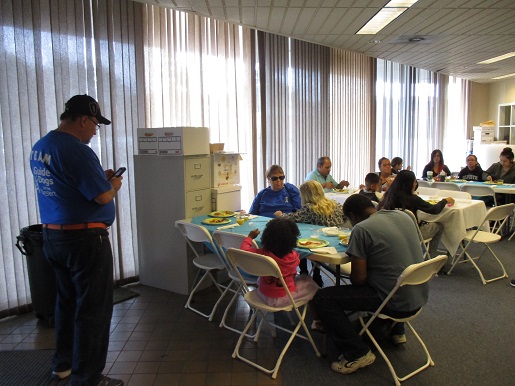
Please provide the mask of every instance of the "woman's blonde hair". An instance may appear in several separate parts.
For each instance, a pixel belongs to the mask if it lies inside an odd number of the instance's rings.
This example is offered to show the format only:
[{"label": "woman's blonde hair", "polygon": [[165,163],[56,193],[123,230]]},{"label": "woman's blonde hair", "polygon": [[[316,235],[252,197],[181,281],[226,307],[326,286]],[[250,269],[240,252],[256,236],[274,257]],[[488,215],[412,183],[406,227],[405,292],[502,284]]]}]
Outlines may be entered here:
[{"label": "woman's blonde hair", "polygon": [[334,212],[337,204],[335,201],[327,199],[325,196],[322,186],[318,181],[309,180],[302,184],[299,188],[302,204],[302,205],[311,204],[314,212],[321,215],[327,217]]}]

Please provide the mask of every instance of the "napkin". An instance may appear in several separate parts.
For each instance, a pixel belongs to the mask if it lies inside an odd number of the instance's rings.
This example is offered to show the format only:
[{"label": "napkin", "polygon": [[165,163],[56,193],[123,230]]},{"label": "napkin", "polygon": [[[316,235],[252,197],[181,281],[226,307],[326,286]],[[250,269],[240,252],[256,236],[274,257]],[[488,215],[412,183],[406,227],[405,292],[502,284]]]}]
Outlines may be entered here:
[{"label": "napkin", "polygon": [[322,247],[320,248],[309,249],[314,253],[331,254],[336,254],[337,252],[336,248],[334,247]]},{"label": "napkin", "polygon": [[234,224],[232,224],[224,226],[217,227],[218,230],[230,229],[231,228],[237,227],[240,225],[236,223]]}]

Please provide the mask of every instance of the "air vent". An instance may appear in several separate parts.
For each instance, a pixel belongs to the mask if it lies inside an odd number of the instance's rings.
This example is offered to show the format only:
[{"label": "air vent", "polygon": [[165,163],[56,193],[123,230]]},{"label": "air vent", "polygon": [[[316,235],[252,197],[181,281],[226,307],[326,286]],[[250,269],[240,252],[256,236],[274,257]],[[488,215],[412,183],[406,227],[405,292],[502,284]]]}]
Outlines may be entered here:
[{"label": "air vent", "polygon": [[400,36],[389,42],[389,44],[429,44],[434,42],[437,38],[436,36],[424,35],[403,35],[405,36]]}]

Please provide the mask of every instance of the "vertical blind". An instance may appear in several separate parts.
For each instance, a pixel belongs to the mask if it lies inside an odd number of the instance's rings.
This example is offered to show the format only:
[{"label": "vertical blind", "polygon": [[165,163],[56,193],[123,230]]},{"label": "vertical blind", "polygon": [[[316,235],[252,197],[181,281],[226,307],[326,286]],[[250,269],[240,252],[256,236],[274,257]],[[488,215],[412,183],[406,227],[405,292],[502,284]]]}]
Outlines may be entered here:
[{"label": "vertical blind", "polygon": [[468,105],[470,81],[460,79],[384,60],[377,60],[376,99],[377,97],[376,159],[385,156],[389,158],[400,156],[404,161],[404,167],[410,165],[417,176],[422,177],[421,172],[430,159],[431,152],[435,149],[442,150],[445,162],[452,171],[459,171],[465,160]]},{"label": "vertical blind", "polygon": [[38,139],[57,127],[66,101],[75,94],[88,94],[98,100],[104,115],[112,120],[112,125],[100,128],[90,145],[99,157],[104,169],[127,165],[128,171],[124,176],[123,187],[116,197],[117,219],[110,229],[114,255],[115,280],[137,275],[137,254],[133,178],[132,173],[133,129],[143,123],[142,107],[138,102],[136,26],[141,25],[135,16],[141,13],[139,4],[116,0],[99,1],[85,0],[34,0],[30,1],[2,0],[0,18],[0,39],[2,46],[0,53],[0,148],[1,184],[7,188],[0,190],[0,317],[16,312],[30,302],[30,296],[25,258],[13,247],[20,228],[39,223],[36,194],[28,160],[31,148]]},{"label": "vertical blind", "polygon": [[101,129],[90,143],[105,168],[127,167],[122,188],[117,197],[117,219],[110,231],[114,250],[115,279],[123,281],[138,274],[137,240],[133,166],[133,154],[137,153],[136,132],[138,127],[183,126],[208,126],[212,142],[224,142],[227,150],[244,152],[241,168],[242,202],[249,204],[256,191],[266,186],[264,170],[274,162],[284,167],[289,182],[301,184],[320,156],[328,155],[333,161],[333,177],[350,180],[356,187],[374,166],[378,155],[401,155],[418,167],[433,146],[443,146],[464,136],[468,88],[467,82],[390,63],[378,62],[376,99],[375,60],[360,54],[341,51],[151,5],[119,0],[2,0],[0,16],[0,129],[0,182],[4,187],[0,193],[0,317],[17,313],[30,302],[26,263],[14,244],[20,228],[39,222],[35,190],[28,162],[31,147],[39,138],[57,127],[64,104],[72,95],[87,93],[98,100],[103,112],[114,123]]}]

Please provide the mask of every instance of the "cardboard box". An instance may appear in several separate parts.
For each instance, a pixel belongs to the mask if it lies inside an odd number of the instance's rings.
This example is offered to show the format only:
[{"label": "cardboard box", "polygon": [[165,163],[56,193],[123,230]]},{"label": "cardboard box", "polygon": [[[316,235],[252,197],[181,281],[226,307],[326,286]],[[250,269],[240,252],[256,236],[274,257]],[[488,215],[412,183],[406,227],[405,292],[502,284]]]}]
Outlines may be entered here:
[{"label": "cardboard box", "polygon": [[210,143],[209,145],[211,154],[216,153],[222,151],[223,151],[224,147],[224,143]]},{"label": "cardboard box", "polygon": [[209,129],[204,127],[169,127],[165,128],[137,128],[138,144],[138,155],[144,155],[177,156],[181,156],[205,154],[209,154]]},{"label": "cardboard box", "polygon": [[474,135],[474,142],[477,143],[490,143],[494,141],[494,127],[489,127],[475,126],[473,127]]}]

